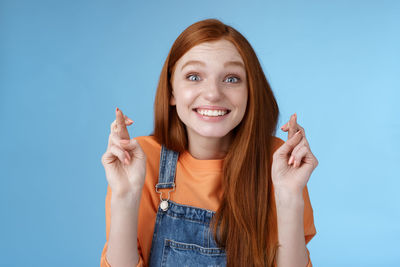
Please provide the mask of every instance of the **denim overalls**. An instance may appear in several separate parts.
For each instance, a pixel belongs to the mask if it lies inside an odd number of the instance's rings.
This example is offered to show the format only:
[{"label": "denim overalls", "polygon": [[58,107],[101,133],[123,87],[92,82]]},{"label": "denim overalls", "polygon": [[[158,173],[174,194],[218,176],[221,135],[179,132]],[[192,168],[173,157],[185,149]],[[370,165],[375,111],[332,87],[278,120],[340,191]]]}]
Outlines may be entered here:
[{"label": "denim overalls", "polygon": [[[157,213],[150,255],[149,267],[183,266],[187,267],[192,266],[196,266],[219,267],[226,266],[226,255],[224,250],[219,248],[216,244],[209,226],[211,220],[215,212],[209,210],[178,204],[169,200],[171,192],[175,191],[175,174],[178,157],[178,153],[174,151],[169,150],[162,146],[160,159],[158,184],[156,186],[156,192],[160,193],[160,205]],[[169,189],[167,198],[163,199],[163,194],[157,189]]]}]

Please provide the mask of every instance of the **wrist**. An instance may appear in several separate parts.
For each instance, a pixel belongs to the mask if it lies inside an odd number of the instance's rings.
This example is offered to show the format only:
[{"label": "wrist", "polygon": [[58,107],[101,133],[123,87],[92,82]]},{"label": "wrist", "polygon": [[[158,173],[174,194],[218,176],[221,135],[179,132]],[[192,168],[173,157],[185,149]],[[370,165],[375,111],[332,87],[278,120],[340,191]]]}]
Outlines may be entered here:
[{"label": "wrist", "polygon": [[139,188],[132,191],[126,192],[122,194],[120,193],[115,193],[113,192],[111,196],[111,206],[123,208],[124,207],[130,208],[130,207],[139,205],[142,190],[143,189]]},{"label": "wrist", "polygon": [[274,193],[276,205],[278,209],[281,207],[289,208],[294,208],[298,209],[300,208],[304,208],[304,203],[303,194],[301,190],[297,190],[277,189],[275,187]]}]

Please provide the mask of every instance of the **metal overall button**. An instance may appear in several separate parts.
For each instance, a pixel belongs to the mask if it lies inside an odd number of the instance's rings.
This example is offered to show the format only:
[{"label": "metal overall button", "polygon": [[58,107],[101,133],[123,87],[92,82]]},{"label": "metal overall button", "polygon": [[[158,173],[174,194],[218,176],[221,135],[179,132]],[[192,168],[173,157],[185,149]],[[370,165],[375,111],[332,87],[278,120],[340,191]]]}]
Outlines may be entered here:
[{"label": "metal overall button", "polygon": [[173,188],[167,192],[168,194],[167,198],[165,200],[162,196],[163,191],[159,191],[157,186],[163,184],[161,183],[160,183],[155,186],[156,188],[156,192],[160,194],[160,207],[163,211],[167,211],[169,207],[169,203],[168,202],[170,198],[170,193],[174,191],[175,191],[175,185],[174,183],[172,184]]}]

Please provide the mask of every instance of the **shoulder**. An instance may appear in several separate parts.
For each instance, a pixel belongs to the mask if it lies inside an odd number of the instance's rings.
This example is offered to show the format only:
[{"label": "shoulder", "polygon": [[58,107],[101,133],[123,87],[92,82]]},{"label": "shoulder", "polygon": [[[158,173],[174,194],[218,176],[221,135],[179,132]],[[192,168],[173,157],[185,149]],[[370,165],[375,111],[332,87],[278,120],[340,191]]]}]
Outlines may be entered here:
[{"label": "shoulder", "polygon": [[139,144],[143,150],[146,155],[147,158],[151,160],[154,159],[154,160],[158,160],[160,155],[161,150],[161,146],[155,138],[154,136],[141,136],[133,138],[138,141]]},{"label": "shoulder", "polygon": [[136,137],[133,139],[137,140],[141,147],[145,150],[150,149],[161,150],[161,146],[157,141],[154,136],[149,135],[151,136],[142,136]]},{"label": "shoulder", "polygon": [[272,154],[281,146],[286,142],[284,141],[280,138],[275,136],[272,136],[272,147],[271,145],[272,150]]}]

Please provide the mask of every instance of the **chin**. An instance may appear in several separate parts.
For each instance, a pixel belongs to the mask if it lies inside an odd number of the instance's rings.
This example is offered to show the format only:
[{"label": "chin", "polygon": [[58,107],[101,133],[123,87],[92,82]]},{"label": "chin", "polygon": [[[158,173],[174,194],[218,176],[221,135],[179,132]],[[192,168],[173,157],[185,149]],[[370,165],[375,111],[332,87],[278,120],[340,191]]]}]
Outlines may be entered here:
[{"label": "chin", "polygon": [[205,131],[197,131],[197,134],[204,137],[211,138],[222,138],[227,136],[231,131],[223,130],[217,130],[213,129],[215,130]]}]

